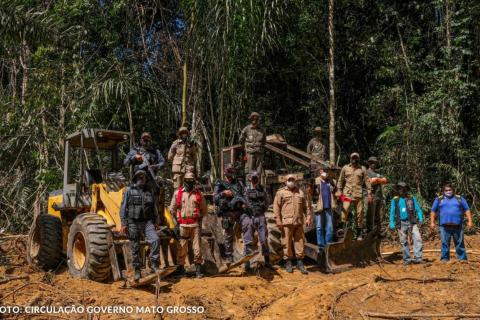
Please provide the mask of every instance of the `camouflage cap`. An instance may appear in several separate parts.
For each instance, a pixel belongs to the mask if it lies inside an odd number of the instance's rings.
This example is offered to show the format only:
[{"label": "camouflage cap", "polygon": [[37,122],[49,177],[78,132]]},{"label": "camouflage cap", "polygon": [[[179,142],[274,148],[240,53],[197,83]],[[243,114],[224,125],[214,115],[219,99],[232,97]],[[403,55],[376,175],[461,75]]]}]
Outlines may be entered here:
[{"label": "camouflage cap", "polygon": [[249,117],[248,119],[251,120],[255,117],[259,118],[261,117],[260,114],[256,112],[252,112]]},{"label": "camouflage cap", "polygon": [[187,172],[184,177],[184,180],[190,179],[193,180],[195,179],[195,175],[191,172]]},{"label": "camouflage cap", "polygon": [[224,168],[224,173],[230,172],[235,173],[235,171],[236,171],[234,166],[231,164],[227,164]]},{"label": "camouflage cap", "polygon": [[177,135],[179,135],[184,132],[188,134],[189,132],[188,128],[183,126],[179,128],[177,132]]},{"label": "camouflage cap", "polygon": [[315,127],[314,130],[314,132],[322,132],[322,128],[320,127]]},{"label": "camouflage cap", "polygon": [[150,133],[148,132],[143,132],[141,135],[141,139],[144,140],[152,140],[152,137]]}]

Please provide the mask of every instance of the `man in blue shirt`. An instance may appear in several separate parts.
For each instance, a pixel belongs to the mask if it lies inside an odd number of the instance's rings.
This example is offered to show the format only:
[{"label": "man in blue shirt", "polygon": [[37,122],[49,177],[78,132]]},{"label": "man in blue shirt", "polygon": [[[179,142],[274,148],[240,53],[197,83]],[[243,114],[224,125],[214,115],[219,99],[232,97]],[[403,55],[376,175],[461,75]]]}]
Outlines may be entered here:
[{"label": "man in blue shirt", "polygon": [[461,196],[456,194],[451,184],[445,184],[443,188],[443,194],[436,198],[433,203],[431,211],[431,219],[430,226],[434,231],[436,217],[439,217],[440,231],[442,245],[441,250],[441,261],[445,262],[449,261],[450,244],[452,236],[455,245],[457,260],[467,260],[467,256],[464,241],[463,215],[467,216],[467,228],[473,228],[472,215],[469,206],[465,199]]},{"label": "man in blue shirt", "polygon": [[315,217],[317,244],[321,252],[322,252],[326,245],[332,241],[333,237],[333,211],[336,207],[335,190],[335,183],[330,180],[327,172],[323,171],[320,176],[320,180],[317,189],[319,195],[317,204],[315,210]]},{"label": "man in blue shirt", "polygon": [[[415,197],[408,193],[409,189],[408,185],[404,182],[398,182],[396,188],[398,195],[391,200],[389,226],[392,230],[396,228],[398,231],[399,238],[403,253],[403,258],[404,264],[419,263],[423,262],[422,256],[423,244],[417,223],[423,223],[424,220],[423,213]],[[408,236],[410,232],[413,239],[415,260],[412,261],[410,255],[410,250]]]}]

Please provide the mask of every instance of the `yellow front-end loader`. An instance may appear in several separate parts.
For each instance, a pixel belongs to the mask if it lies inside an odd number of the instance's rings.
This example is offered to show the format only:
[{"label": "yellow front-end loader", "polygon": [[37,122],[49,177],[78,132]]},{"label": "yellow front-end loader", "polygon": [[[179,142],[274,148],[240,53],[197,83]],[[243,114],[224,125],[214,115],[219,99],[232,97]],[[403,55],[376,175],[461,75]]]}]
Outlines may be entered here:
[{"label": "yellow front-end loader", "polygon": [[[47,209],[35,218],[29,233],[27,255],[29,262],[45,270],[54,270],[66,259],[70,274],[74,277],[102,281],[125,279],[132,269],[130,248],[126,235],[121,234],[120,209],[123,196],[130,174],[128,168],[124,168],[119,160],[119,153],[127,149],[130,139],[130,134],[125,132],[97,129],[84,129],[66,137],[64,145],[65,156],[62,189],[49,193]],[[166,208],[161,218],[164,225],[158,232],[161,239],[169,241],[173,235],[174,221]],[[148,247],[143,243],[142,250],[144,261]],[[158,208],[164,208],[163,202],[159,200]]]}]

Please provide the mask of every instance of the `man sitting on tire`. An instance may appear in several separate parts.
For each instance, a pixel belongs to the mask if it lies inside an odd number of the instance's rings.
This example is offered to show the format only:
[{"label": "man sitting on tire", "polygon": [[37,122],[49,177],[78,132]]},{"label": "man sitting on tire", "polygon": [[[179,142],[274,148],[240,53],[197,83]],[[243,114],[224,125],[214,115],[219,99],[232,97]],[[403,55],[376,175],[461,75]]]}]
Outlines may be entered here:
[{"label": "man sitting on tire", "polygon": [[133,266],[135,270],[134,280],[137,281],[141,278],[141,264],[139,256],[140,246],[140,237],[143,232],[150,247],[150,267],[153,273],[159,270],[159,255],[160,243],[154,223],[155,219],[155,207],[153,194],[147,186],[147,177],[146,172],[142,170],[138,170],[134,175],[132,181],[132,185],[127,188],[124,195],[121,207],[120,213],[123,233],[128,233],[131,245],[132,252]]},{"label": "man sitting on tire", "polygon": [[194,260],[196,271],[196,277],[199,278],[203,277],[202,267],[203,261],[201,247],[201,218],[207,214],[208,210],[205,198],[202,194],[195,186],[195,178],[193,172],[187,172],[184,177],[183,185],[176,190],[171,200],[170,211],[176,215],[177,221],[180,227],[179,235],[180,237],[179,244],[178,261],[179,267],[178,271],[181,276],[185,273],[184,264],[185,266],[185,259],[188,253],[188,241],[192,240],[192,248],[194,252]]}]

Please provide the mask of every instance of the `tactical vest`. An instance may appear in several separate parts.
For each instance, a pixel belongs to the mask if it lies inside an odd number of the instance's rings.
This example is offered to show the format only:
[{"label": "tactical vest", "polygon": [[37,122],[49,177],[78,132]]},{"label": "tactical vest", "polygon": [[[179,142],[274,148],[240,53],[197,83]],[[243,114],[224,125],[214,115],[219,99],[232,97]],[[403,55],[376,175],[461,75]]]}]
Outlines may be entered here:
[{"label": "tactical vest", "polygon": [[129,190],[129,195],[127,207],[128,209],[128,220],[131,222],[140,222],[145,221],[152,220],[154,216],[154,201],[153,196],[151,192],[147,190],[142,190],[136,187],[131,187]]},{"label": "tactical vest", "polygon": [[261,187],[255,188],[247,188],[246,191],[246,196],[250,205],[253,215],[256,216],[263,214],[264,214],[265,206],[266,193],[264,191],[263,187],[259,186]]},{"label": "tactical vest", "polygon": [[233,183],[230,183],[227,181],[218,180],[216,184],[216,189],[218,193],[228,190],[232,191],[233,195],[231,199],[222,198],[215,202],[217,215],[222,215],[234,209],[231,206],[230,200],[234,198],[242,195],[243,186],[241,182],[237,180]]},{"label": "tactical vest", "polygon": [[[408,195],[405,199],[407,212],[407,219],[412,225],[417,223],[417,219],[415,210],[415,206],[413,198],[409,196]],[[397,228],[399,228],[401,224],[401,219],[399,202],[400,198],[397,196],[394,197],[395,205],[395,224]]]}]

